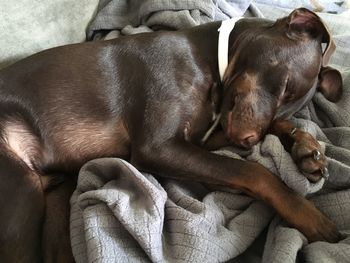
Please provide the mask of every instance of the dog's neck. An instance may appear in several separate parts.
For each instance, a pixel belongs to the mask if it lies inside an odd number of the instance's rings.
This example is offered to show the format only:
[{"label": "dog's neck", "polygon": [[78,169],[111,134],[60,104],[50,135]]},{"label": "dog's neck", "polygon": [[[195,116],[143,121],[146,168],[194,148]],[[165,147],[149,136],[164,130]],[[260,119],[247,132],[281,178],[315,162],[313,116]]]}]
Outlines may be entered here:
[{"label": "dog's neck", "polygon": [[238,18],[234,18],[227,20],[222,21],[222,23],[219,29],[218,28],[219,33],[218,42],[218,63],[220,78],[222,82],[224,75],[224,74],[228,65],[228,61],[229,41],[230,34],[234,27],[237,21],[241,19],[243,17],[236,17]]},{"label": "dog's neck", "polygon": [[[222,21],[220,28],[218,29],[219,33],[218,42],[218,65],[220,78],[221,82],[222,82],[226,69],[228,66],[229,39],[231,31],[232,31],[237,21],[243,17],[238,17],[227,20]],[[213,118],[211,127],[202,138],[200,143],[205,144],[205,143],[214,131],[219,124],[221,115],[220,113],[216,111],[219,108],[215,105],[214,105]],[[214,104],[218,102],[214,100]]]}]

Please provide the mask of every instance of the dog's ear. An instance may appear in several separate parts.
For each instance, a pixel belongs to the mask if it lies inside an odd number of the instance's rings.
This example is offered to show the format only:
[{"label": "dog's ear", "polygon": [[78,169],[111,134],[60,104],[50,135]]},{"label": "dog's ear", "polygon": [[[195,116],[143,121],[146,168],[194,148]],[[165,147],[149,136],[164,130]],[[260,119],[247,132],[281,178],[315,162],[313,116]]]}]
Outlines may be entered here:
[{"label": "dog's ear", "polygon": [[342,88],[343,84],[342,77],[339,71],[331,67],[322,67],[320,72],[319,75],[319,84],[318,88],[321,93],[329,100],[333,102],[337,102],[340,98],[342,94]]},{"label": "dog's ear", "polygon": [[331,56],[335,50],[336,46],[328,28],[318,15],[313,12],[305,8],[300,8],[295,10],[288,16],[288,20],[289,28],[288,33],[292,35],[294,33],[300,34],[304,33],[308,33],[312,37],[316,38],[320,37],[322,42],[327,44],[324,53],[323,52],[322,66],[326,66],[329,62]]}]

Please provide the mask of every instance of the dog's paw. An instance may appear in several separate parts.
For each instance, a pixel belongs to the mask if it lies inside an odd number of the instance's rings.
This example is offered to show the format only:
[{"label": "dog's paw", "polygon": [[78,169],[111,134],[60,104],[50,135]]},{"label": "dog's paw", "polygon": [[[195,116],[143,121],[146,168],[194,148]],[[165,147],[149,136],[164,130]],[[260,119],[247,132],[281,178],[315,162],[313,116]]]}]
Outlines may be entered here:
[{"label": "dog's paw", "polygon": [[295,213],[293,219],[291,220],[293,225],[306,236],[309,242],[324,241],[332,243],[336,243],[343,238],[337,228],[335,224],[319,211],[310,201],[304,200],[300,206],[296,205],[298,211],[294,211]]},{"label": "dog's paw", "polygon": [[321,146],[314,137],[310,134],[304,131],[298,130],[293,134],[295,141],[292,147],[291,154],[292,157],[299,169],[306,177],[309,181],[314,183],[317,182],[323,178],[328,179],[328,171],[327,167],[328,165],[326,157],[323,150]]},{"label": "dog's paw", "polygon": [[324,241],[331,243],[335,243],[339,242],[342,238],[342,236],[338,230],[335,224],[326,217],[324,215],[320,214],[319,216],[314,223],[314,224],[311,228],[304,231],[305,235],[307,238],[309,242]]}]

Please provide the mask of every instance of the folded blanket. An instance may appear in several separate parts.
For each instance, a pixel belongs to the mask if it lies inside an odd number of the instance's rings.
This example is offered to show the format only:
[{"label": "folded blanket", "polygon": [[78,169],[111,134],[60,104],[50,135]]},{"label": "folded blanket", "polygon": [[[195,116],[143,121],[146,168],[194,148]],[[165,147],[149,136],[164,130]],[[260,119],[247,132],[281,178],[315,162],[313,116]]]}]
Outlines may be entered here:
[{"label": "folded blanket", "polygon": [[97,16],[88,28],[88,39],[99,39],[101,30],[103,35],[106,31],[115,30],[125,35],[152,31],[152,29],[180,29],[185,27],[194,26],[215,20],[222,20],[237,16],[242,16],[250,4],[250,1],[242,0],[229,1],[223,0],[185,0],[145,0],[141,1],[137,0],[105,0],[100,2]]},{"label": "folded blanket", "polygon": [[[254,259],[265,262],[296,262],[297,258],[310,262],[350,262],[350,58],[350,21],[337,16],[326,15],[325,18],[335,36],[338,49],[332,61],[342,72],[344,79],[344,93],[342,98],[337,104],[328,101],[318,92],[311,103],[293,117],[293,121],[300,127],[314,135],[325,148],[329,163],[330,178],[326,183],[322,181],[312,184],[300,173],[290,156],[284,149],[277,137],[269,135],[250,151],[239,151],[231,146],[216,152],[235,158],[243,158],[261,163],[279,177],[290,187],[308,198],[336,224],[346,238],[335,245],[320,241],[308,245],[306,238],[298,231],[290,227],[265,204],[249,197],[239,191],[191,182],[181,182],[173,180],[156,178],[149,174],[141,173],[123,159],[107,158],[90,161],[81,169],[77,188],[71,199],[71,237],[73,252],[77,262],[219,262],[231,260],[235,262],[247,262],[242,255],[249,248],[262,232],[267,234],[259,238],[264,244],[258,257],[250,257],[250,262]],[[157,4],[158,8],[163,5],[165,10],[160,11],[164,19],[168,13],[170,22],[174,17],[173,11],[169,11],[171,3],[177,12],[189,14],[195,10],[200,10],[195,24],[215,19],[215,15],[204,10],[215,10],[219,1],[162,1],[148,0],[150,11]],[[257,5],[258,11],[272,19],[284,15],[280,8],[264,10],[264,5]],[[131,26],[138,27],[145,20],[141,20]],[[207,3],[209,7],[200,7],[203,3]],[[185,3],[181,9],[180,2]]]}]

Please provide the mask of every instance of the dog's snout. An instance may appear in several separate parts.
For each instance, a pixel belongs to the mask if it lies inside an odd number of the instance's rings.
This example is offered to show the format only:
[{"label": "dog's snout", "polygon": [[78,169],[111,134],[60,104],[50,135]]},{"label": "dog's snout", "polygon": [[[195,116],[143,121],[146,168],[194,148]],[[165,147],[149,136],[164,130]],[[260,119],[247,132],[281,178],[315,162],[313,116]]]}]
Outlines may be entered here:
[{"label": "dog's snout", "polygon": [[259,138],[258,133],[255,131],[252,130],[248,131],[243,131],[239,134],[238,139],[239,144],[242,146],[246,148],[250,148],[258,142]]},{"label": "dog's snout", "polygon": [[228,136],[230,140],[231,141],[235,144],[239,146],[241,146],[245,148],[250,148],[259,142],[259,135],[257,131],[253,130],[244,130],[237,128],[238,129],[232,128],[231,128],[229,133]]},{"label": "dog's snout", "polygon": [[242,134],[242,135],[241,139],[240,137],[241,145],[247,148],[249,148],[256,144],[258,141],[258,136],[257,132],[253,131],[249,131],[247,132]]}]

